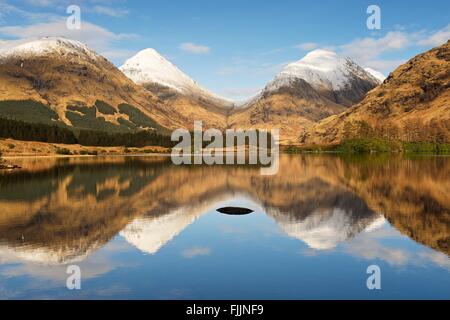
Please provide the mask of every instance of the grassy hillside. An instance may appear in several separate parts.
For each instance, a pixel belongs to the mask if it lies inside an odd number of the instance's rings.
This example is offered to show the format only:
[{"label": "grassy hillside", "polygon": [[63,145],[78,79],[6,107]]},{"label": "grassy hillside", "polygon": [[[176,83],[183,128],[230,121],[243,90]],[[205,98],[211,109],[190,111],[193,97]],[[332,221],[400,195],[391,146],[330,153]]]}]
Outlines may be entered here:
[{"label": "grassy hillside", "polygon": [[450,144],[441,143],[419,142],[403,142],[373,137],[375,138],[360,138],[348,139],[339,144],[327,145],[292,146],[283,149],[284,152],[293,154],[300,153],[306,153],[315,152],[319,153],[323,152],[347,154],[389,153],[420,154],[450,154]]},{"label": "grassy hillside", "polygon": [[[139,147],[151,145],[171,146],[169,130],[159,125],[152,119],[131,105],[120,104],[117,112],[113,107],[102,101],[97,101],[93,106],[89,107],[79,103],[69,105],[65,114],[71,125],[65,124],[54,110],[44,104],[31,100],[24,100],[20,101],[0,101],[0,137],[28,141],[35,141],[72,144],[78,143],[83,145],[96,146],[122,146]],[[105,118],[113,112],[122,114],[117,123],[109,121]]]},{"label": "grassy hillside", "polygon": [[[350,109],[338,115],[327,118],[315,124],[306,132],[300,135],[299,142],[306,144],[338,144],[350,139],[371,138],[375,137],[386,140],[402,141],[414,144],[405,146],[405,150],[429,150],[430,145],[450,144],[450,40],[447,43],[415,57],[392,72],[382,85],[369,92],[363,101]],[[433,148],[441,152],[441,148]]]}]

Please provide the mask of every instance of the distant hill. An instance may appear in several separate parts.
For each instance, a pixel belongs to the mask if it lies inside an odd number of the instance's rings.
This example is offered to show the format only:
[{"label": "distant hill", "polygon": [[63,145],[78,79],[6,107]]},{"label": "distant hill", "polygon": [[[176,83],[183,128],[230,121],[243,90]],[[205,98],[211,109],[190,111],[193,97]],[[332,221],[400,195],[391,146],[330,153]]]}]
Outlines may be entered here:
[{"label": "distant hill", "polygon": [[[11,121],[5,130],[13,134],[12,138],[22,138],[46,141],[42,136],[57,135],[57,139],[50,138],[49,142],[59,141],[59,137],[67,135],[66,129],[77,134],[81,131],[89,131],[92,136],[99,132],[110,135],[117,134],[146,133],[156,135],[169,136],[172,130],[183,127],[192,128],[194,123],[186,114],[182,108],[174,108],[155,94],[136,84],[105,58],[91,50],[81,42],[60,38],[51,37],[26,43],[0,53],[0,119]],[[216,124],[211,118],[210,113],[196,115],[206,122]],[[30,123],[36,136],[28,137],[25,131],[30,131]],[[50,127],[63,128],[53,135]],[[62,142],[68,142],[72,140],[64,138]],[[226,120],[221,120],[221,126]]]},{"label": "distant hill", "polygon": [[372,69],[363,68],[350,59],[326,50],[314,50],[298,61],[288,65],[255,97],[239,106],[206,90],[153,49],[145,49],[126,61],[120,69],[82,43],[62,38],[43,38],[0,52],[0,137],[9,137],[22,140],[100,145],[131,145],[167,144],[172,130],[180,128],[193,129],[194,121],[203,121],[205,128],[266,129],[279,128],[283,144],[336,144],[352,138],[379,137],[397,141],[421,141],[441,143],[450,142],[450,97],[449,86],[450,72],[449,43],[413,58],[384,79],[384,75]]},{"label": "distant hill", "polygon": [[126,61],[120,68],[121,71],[136,83],[142,86],[159,97],[174,109],[183,109],[184,116],[192,118],[192,122],[196,119],[205,119],[206,112],[210,112],[207,123],[213,125],[217,128],[224,128],[226,121],[225,115],[234,107],[234,103],[216,95],[201,86],[172,63],[160,54],[155,49],[149,48],[141,51]]},{"label": "distant hill", "polygon": [[333,115],[339,114],[354,104],[360,102],[367,93],[382,82],[354,62],[350,58],[342,57],[333,52],[325,50],[314,50],[298,61],[287,65],[264,89],[261,93],[246,104],[241,110],[237,110],[230,118],[229,124],[234,127],[249,127],[280,128],[282,139],[286,142],[296,142],[301,132],[312,126],[316,122]]},{"label": "distant hill", "polygon": [[408,142],[423,142],[450,143],[450,40],[447,43],[415,57],[392,72],[382,85],[367,94],[362,102],[342,113],[325,119],[314,125],[302,135],[300,142],[308,144],[326,144],[339,143],[347,139],[366,137],[377,137]]}]

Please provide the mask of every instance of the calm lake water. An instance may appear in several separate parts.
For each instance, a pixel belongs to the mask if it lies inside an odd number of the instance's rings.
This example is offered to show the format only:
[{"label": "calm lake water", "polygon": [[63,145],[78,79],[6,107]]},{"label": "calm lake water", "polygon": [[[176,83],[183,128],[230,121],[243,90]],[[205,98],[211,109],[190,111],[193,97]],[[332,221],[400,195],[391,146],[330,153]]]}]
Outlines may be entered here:
[{"label": "calm lake water", "polygon": [[[78,299],[82,298],[97,299],[311,299],[450,298],[450,157],[386,157],[284,156],[280,160],[280,172],[274,177],[261,177],[259,168],[242,166],[173,166],[167,157],[122,157],[21,159],[14,162],[23,166],[22,170],[0,173],[0,299]],[[381,290],[368,290],[366,269],[371,265],[378,265],[381,271]],[[81,270],[81,290],[67,290],[67,268],[76,264]],[[247,215],[228,215],[215,211],[224,207],[243,207],[255,211]]]}]

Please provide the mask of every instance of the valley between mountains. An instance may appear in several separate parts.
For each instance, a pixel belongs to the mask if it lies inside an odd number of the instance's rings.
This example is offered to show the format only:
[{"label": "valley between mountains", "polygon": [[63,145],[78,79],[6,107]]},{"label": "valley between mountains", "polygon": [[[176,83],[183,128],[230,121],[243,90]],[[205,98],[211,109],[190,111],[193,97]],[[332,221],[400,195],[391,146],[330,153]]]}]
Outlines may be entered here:
[{"label": "valley between mountains", "polygon": [[[360,66],[350,59],[327,50],[314,50],[298,61],[288,65],[254,97],[243,103],[230,101],[207,90],[153,49],[142,50],[128,60],[119,68],[80,42],[62,38],[45,38],[0,51],[0,138],[47,143],[104,147],[140,147],[153,146],[170,147],[170,132],[179,128],[193,129],[194,121],[203,121],[203,128],[232,129],[280,129],[281,144],[288,146],[337,146],[356,139],[374,139],[391,143],[450,144],[450,42],[417,56],[400,66],[385,79],[379,72]],[[10,152],[3,142],[1,151],[6,154]]]}]

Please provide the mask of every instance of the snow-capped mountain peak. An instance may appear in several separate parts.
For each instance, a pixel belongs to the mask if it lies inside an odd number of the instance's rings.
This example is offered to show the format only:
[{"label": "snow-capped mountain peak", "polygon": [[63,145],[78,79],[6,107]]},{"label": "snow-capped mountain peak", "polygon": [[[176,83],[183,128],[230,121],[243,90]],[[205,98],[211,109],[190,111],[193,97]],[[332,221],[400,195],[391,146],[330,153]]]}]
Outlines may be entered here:
[{"label": "snow-capped mountain peak", "polygon": [[330,73],[332,72],[341,65],[345,64],[346,59],[339,56],[334,52],[328,50],[318,49],[310,52],[302,59],[296,62],[292,63],[289,67],[287,71],[296,71],[295,68],[299,69],[304,68],[314,69],[321,72],[326,73]]},{"label": "snow-capped mountain peak", "polygon": [[185,92],[197,87],[196,83],[173,64],[165,58],[154,49],[150,48],[141,51],[131,58],[126,61],[119,69],[127,75],[131,79],[138,84],[156,83],[176,90],[181,92]]},{"label": "snow-capped mountain peak", "polygon": [[0,51],[0,58],[9,58],[13,57],[18,58],[26,58],[32,56],[43,56],[56,53],[61,55],[70,54],[74,54],[83,55],[95,60],[99,57],[95,52],[91,50],[84,44],[78,41],[59,37],[47,37],[35,40],[20,44],[18,46]]},{"label": "snow-capped mountain peak", "polygon": [[383,82],[386,78],[386,76],[382,73],[371,68],[365,68],[364,70],[381,82]]},{"label": "snow-capped mountain peak", "polygon": [[119,68],[125,75],[136,83],[141,85],[150,84],[155,84],[164,86],[172,89],[180,93],[201,98],[202,99],[212,101],[226,107],[231,107],[234,105],[225,99],[214,94],[199,85],[196,81],[192,79],[171,62],[164,57],[154,49],[149,48],[141,51],[129,59]]},{"label": "snow-capped mountain peak", "polygon": [[340,244],[353,238],[358,234],[363,231],[368,233],[373,232],[383,227],[387,220],[381,215],[374,213],[367,217],[360,216],[351,211],[340,208],[332,208],[328,210],[317,210],[312,212],[307,217],[297,220],[282,214],[276,210],[272,211],[271,214],[284,232],[291,237],[298,239],[304,242],[311,248],[317,250],[328,250],[333,249]]},{"label": "snow-capped mountain peak", "polygon": [[308,53],[305,57],[300,60],[287,65],[275,78],[266,89],[272,91],[289,84],[298,79],[301,79],[307,82],[315,88],[337,91],[344,89],[352,80],[357,79],[373,82],[375,81],[374,77],[349,58],[340,56],[334,52],[328,50],[318,49]]}]

